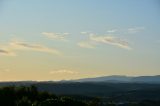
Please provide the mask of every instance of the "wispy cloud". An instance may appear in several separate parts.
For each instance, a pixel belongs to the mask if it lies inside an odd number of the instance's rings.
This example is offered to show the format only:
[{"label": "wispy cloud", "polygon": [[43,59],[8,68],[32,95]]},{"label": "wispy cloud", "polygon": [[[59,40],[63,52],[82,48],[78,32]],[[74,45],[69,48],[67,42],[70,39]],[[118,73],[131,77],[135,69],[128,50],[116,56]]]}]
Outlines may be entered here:
[{"label": "wispy cloud", "polygon": [[131,50],[131,47],[130,47],[128,42],[119,38],[110,36],[100,36],[90,35],[90,40],[100,43],[112,45],[125,49]]},{"label": "wispy cloud", "polygon": [[0,49],[0,55],[9,56],[16,56],[16,54],[12,51],[5,49]]},{"label": "wispy cloud", "polygon": [[110,29],[112,30],[107,30],[108,33],[113,33],[117,32],[117,29]]},{"label": "wispy cloud", "polygon": [[40,44],[33,43],[17,40],[12,40],[8,43],[0,45],[0,55],[7,56],[17,56],[17,52],[20,51],[24,51],[28,50],[26,51],[31,51],[44,52],[53,54],[57,55],[61,55],[61,52],[58,50],[54,48],[50,48],[44,45]]},{"label": "wispy cloud", "polygon": [[12,49],[21,50],[28,50],[37,51],[50,53],[55,54],[59,54],[61,53],[57,50],[52,48],[49,48],[43,45],[39,44],[34,44],[22,41],[13,41],[11,42],[10,43],[10,47],[14,48]]},{"label": "wispy cloud", "polygon": [[79,33],[85,35],[91,33],[88,31],[83,31]]},{"label": "wispy cloud", "polygon": [[59,40],[66,41],[67,34],[68,35],[70,34],[68,33],[58,33],[46,32],[42,32],[42,36],[43,35],[50,39],[55,40]]},{"label": "wispy cloud", "polygon": [[0,68],[0,72],[4,72],[7,73],[11,71],[11,69],[7,68]]},{"label": "wispy cloud", "polygon": [[128,28],[128,33],[136,33],[144,30],[146,28],[142,27],[134,27],[132,28]]},{"label": "wispy cloud", "polygon": [[7,72],[9,72],[12,71],[8,68],[6,68],[2,71]]},{"label": "wispy cloud", "polygon": [[96,47],[92,44],[90,43],[92,42],[85,41],[81,41],[83,42],[79,42],[77,45],[80,47],[84,48],[88,48],[92,49]]},{"label": "wispy cloud", "polygon": [[[85,48],[94,48],[97,46],[95,45],[102,44],[107,44],[119,47],[120,48],[131,50],[132,49],[129,44],[129,42],[120,38],[111,36],[112,35],[105,35],[103,36],[92,33],[85,32],[81,32],[81,34],[85,34],[88,35],[87,41],[82,41],[76,44],[80,47]],[[114,30],[108,30],[108,32],[112,33],[117,31],[117,29],[112,29]]]},{"label": "wispy cloud", "polygon": [[78,74],[78,72],[69,70],[63,69],[62,70],[50,71],[50,74]]}]

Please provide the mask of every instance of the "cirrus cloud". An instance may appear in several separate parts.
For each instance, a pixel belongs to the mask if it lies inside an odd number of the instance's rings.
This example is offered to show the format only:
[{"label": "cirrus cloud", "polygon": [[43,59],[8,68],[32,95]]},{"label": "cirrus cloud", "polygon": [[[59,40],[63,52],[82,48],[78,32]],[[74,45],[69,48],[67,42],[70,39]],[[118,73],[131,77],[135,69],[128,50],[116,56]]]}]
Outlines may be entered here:
[{"label": "cirrus cloud", "polygon": [[131,47],[129,46],[129,42],[126,41],[116,37],[110,36],[98,36],[90,35],[90,40],[100,43],[112,45],[125,49],[131,50]]},{"label": "cirrus cloud", "polygon": [[20,41],[14,41],[10,43],[10,45],[13,49],[20,50],[28,50],[37,51],[51,53],[55,54],[59,54],[61,53],[57,50],[52,48],[49,48],[43,45],[38,44],[34,44],[26,42]]},{"label": "cirrus cloud", "polygon": [[144,30],[146,28],[142,27],[134,27],[132,28],[128,28],[128,33],[136,33]]},{"label": "cirrus cloud", "polygon": [[17,51],[27,51],[25,50],[29,51],[33,51],[42,52],[58,55],[61,55],[61,52],[58,50],[54,48],[50,48],[44,45],[40,44],[27,42],[18,40],[12,40],[11,42],[1,45],[0,46],[0,55],[7,56],[17,56]]},{"label": "cirrus cloud", "polygon": [[66,36],[70,34],[68,33],[60,33],[46,32],[42,32],[42,36],[43,35],[50,39],[55,40],[59,40],[66,41]]},{"label": "cirrus cloud", "polygon": [[92,44],[90,44],[92,43],[87,41],[83,41],[76,44],[79,45],[77,46],[84,48],[88,48],[92,49],[96,47]]},{"label": "cirrus cloud", "polygon": [[[93,34],[95,33],[88,33],[88,39],[87,37],[88,41],[82,41],[76,44],[80,47],[85,48],[94,48],[97,46],[95,45],[102,44],[107,44],[119,47],[119,48],[128,49],[126,50],[131,50],[132,49],[129,44],[129,42],[120,38],[111,36],[109,35],[104,35],[104,36]],[[114,31],[110,31],[113,32],[117,30],[112,30]]]},{"label": "cirrus cloud", "polygon": [[78,74],[78,72],[69,70],[64,69],[60,69],[62,70],[50,71],[50,74]]},{"label": "cirrus cloud", "polygon": [[15,56],[17,55],[13,52],[9,50],[5,49],[0,49],[0,55],[9,56]]},{"label": "cirrus cloud", "polygon": [[117,29],[110,29],[112,30],[107,30],[108,33],[113,33],[117,32]]}]

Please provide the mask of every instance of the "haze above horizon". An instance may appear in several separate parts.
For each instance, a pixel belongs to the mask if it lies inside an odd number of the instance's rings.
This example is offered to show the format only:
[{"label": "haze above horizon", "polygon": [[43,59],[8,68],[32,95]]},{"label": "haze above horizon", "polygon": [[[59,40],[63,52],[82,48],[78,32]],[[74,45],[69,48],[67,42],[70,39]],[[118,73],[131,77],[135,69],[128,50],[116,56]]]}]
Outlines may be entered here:
[{"label": "haze above horizon", "polygon": [[63,80],[87,78],[100,76],[121,75],[133,76],[160,75],[160,8],[160,4],[159,0],[120,0],[122,1],[114,0],[76,0],[28,0],[24,1],[16,0],[1,0],[0,3],[0,81],[31,80]]}]

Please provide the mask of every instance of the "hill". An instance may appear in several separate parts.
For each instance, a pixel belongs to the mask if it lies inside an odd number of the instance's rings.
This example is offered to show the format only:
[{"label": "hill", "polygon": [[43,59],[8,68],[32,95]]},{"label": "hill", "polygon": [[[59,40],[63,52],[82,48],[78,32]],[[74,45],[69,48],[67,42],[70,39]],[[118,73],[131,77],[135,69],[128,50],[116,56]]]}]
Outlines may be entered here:
[{"label": "hill", "polygon": [[160,83],[160,75],[152,76],[142,76],[134,77],[126,76],[115,75],[111,76],[107,76],[92,78],[87,78],[75,80],[75,82],[121,82],[136,83]]}]

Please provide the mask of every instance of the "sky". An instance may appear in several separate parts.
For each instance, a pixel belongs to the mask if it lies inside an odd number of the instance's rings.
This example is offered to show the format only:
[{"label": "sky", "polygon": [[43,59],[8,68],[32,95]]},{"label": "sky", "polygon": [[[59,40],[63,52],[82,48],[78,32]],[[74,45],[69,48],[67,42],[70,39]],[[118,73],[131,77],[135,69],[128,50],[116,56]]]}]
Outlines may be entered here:
[{"label": "sky", "polygon": [[40,81],[45,80],[67,80],[101,76],[118,75],[136,76],[153,75],[160,75],[160,0],[0,0],[0,81],[32,80],[36,80]]}]

